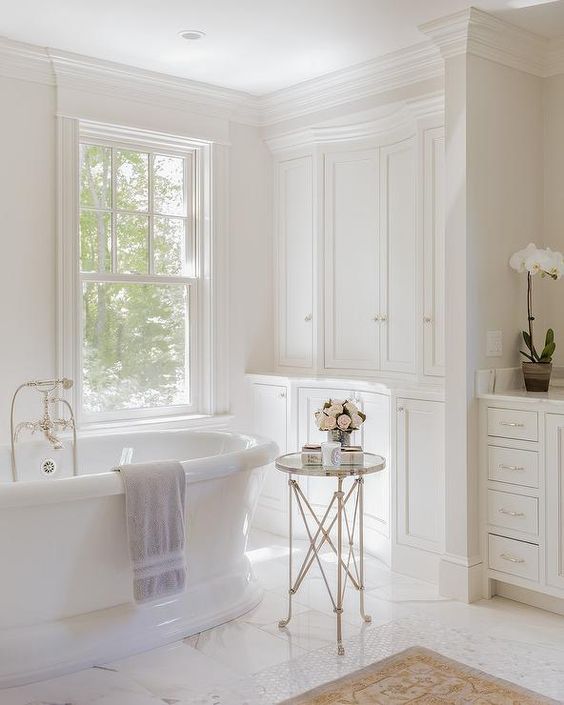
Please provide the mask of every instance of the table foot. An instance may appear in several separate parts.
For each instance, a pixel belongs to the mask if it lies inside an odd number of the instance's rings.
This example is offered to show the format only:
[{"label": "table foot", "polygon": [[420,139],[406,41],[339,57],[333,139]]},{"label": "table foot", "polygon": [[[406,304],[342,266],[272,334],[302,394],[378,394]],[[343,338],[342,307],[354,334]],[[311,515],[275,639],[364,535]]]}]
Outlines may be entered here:
[{"label": "table foot", "polygon": [[365,623],[371,623],[372,621],[372,617],[369,615],[362,615],[363,619]]},{"label": "table foot", "polygon": [[344,656],[345,654],[345,650],[342,644],[340,642],[337,646],[337,652],[339,656]]},{"label": "table foot", "polygon": [[280,629],[285,628],[288,624],[290,620],[288,619],[283,619],[278,622],[278,626]]}]

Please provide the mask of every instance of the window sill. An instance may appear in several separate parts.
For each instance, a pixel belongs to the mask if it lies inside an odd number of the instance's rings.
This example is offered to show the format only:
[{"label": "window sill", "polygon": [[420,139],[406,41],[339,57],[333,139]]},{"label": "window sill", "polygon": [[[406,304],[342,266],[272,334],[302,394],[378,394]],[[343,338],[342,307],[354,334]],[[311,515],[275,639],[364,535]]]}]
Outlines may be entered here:
[{"label": "window sill", "polygon": [[102,432],[113,433],[121,433],[129,431],[184,429],[188,430],[207,429],[223,429],[228,427],[234,419],[234,415],[228,414],[207,415],[203,414],[192,414],[157,418],[156,417],[132,420],[104,421],[83,423],[78,425],[78,431],[80,435],[97,435]]}]

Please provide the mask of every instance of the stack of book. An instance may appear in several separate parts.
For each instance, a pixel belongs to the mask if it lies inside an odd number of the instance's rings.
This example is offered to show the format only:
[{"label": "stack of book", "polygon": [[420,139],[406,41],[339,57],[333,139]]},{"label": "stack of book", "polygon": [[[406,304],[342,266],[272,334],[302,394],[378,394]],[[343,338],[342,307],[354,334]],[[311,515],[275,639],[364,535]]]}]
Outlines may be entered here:
[{"label": "stack of book", "polygon": [[[341,465],[362,465],[364,461],[364,454],[361,446],[343,446],[341,449]],[[302,459],[303,466],[314,465],[322,465],[322,453],[320,444],[307,444],[303,446],[301,455]]]}]

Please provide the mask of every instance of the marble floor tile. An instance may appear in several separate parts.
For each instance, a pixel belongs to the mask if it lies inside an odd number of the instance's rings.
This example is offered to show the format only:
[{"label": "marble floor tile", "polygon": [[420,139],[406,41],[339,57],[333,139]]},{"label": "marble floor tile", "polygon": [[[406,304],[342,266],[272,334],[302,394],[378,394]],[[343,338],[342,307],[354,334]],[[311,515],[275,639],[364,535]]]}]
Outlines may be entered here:
[{"label": "marble floor tile", "polygon": [[[277,622],[261,627],[261,629],[291,644],[307,651],[311,651],[329,645],[336,645],[336,619],[334,614],[320,612],[313,609],[293,615],[289,625],[281,629]],[[347,638],[359,630],[343,620],[343,638]]]},{"label": "marble floor tile", "polygon": [[[336,619],[318,565],[314,565],[294,599],[294,616],[287,629],[279,630],[277,621],[287,613],[288,548],[286,539],[252,531],[248,555],[266,591],[263,603],[237,620],[170,645],[95,668],[27,686],[0,691],[0,705],[272,705],[322,683],[332,680],[411,646],[425,646],[474,667],[564,702],[564,617],[498,597],[469,605],[442,599],[433,585],[393,573],[375,559],[368,557],[365,566],[366,581],[365,604],[374,621],[369,625],[362,623],[358,608],[358,591],[347,588],[344,607],[345,657],[335,655]],[[319,558],[331,584],[335,577],[336,559],[330,549]],[[296,570],[306,554],[308,542],[295,541],[293,557]]]},{"label": "marble floor tile", "polygon": [[307,652],[291,642],[273,635],[253,625],[237,620],[192,637],[187,638],[184,642],[221,664],[241,674],[251,674],[273,665],[304,655]]},{"label": "marble floor tile", "polygon": [[[280,591],[269,590],[265,590],[262,602],[254,609],[242,616],[239,621],[258,626],[262,626],[277,622],[281,619],[286,617],[288,610],[288,595]],[[309,609],[307,605],[301,604],[298,600],[292,599],[292,610],[294,614],[298,614]]]},{"label": "marble floor tile", "polygon": [[163,705],[162,700],[146,689],[139,683],[123,674],[105,669],[92,668],[52,679],[14,688],[0,690],[0,705]]},{"label": "marble floor tile", "polygon": [[113,668],[132,679],[154,694],[162,698],[182,700],[193,696],[196,692],[211,689],[218,684],[228,682],[237,678],[237,672],[213,659],[208,657],[184,641],[180,641],[170,645],[143,653],[109,664]]}]

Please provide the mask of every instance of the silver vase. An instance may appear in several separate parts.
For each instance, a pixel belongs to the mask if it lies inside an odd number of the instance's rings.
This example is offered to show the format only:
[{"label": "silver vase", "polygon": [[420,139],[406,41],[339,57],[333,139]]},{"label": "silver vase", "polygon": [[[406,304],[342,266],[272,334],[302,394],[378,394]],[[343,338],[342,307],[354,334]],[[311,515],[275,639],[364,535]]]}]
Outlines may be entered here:
[{"label": "silver vase", "polygon": [[329,442],[337,442],[341,444],[341,446],[351,446],[351,432],[338,429],[334,429],[327,432]]}]

